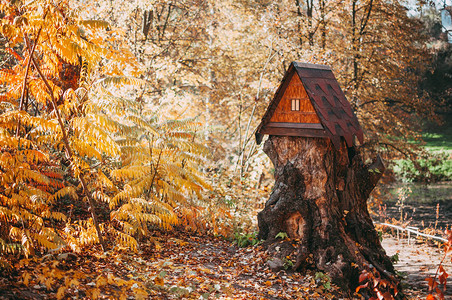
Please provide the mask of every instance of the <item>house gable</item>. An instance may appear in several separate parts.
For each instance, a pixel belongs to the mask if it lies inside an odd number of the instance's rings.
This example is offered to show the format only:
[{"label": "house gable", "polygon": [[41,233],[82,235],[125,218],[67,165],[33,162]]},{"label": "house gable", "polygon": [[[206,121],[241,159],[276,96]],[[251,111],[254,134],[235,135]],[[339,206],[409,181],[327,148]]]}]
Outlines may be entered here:
[{"label": "house gable", "polygon": [[363,133],[358,121],[352,109],[329,66],[309,64],[302,64],[293,62],[289,67],[273,99],[270,103],[255,133],[257,144],[261,142],[264,134],[290,136],[321,137],[329,137],[336,148],[340,148],[340,139],[344,138],[348,146],[352,146],[355,135],[362,144],[363,140]]},{"label": "house gable", "polygon": [[287,123],[314,123],[321,124],[320,120],[297,73],[291,79],[277,107],[270,120],[270,122]]}]

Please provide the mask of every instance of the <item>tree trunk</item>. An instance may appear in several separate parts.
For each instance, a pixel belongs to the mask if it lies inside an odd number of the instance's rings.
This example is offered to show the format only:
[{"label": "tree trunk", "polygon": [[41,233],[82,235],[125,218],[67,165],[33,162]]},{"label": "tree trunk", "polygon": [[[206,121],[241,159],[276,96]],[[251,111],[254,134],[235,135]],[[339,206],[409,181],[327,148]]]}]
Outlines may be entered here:
[{"label": "tree trunk", "polygon": [[[336,150],[329,139],[319,138],[285,137],[270,136],[263,148],[275,166],[275,183],[274,190],[262,211],[258,214],[259,238],[265,239],[271,253],[285,261],[289,255],[295,262],[293,268],[299,270],[309,267],[313,267],[329,275],[334,283],[345,289],[354,291],[358,284],[360,273],[377,272],[393,287],[398,286],[398,281],[394,276],[394,269],[382,246],[367,209],[367,199],[384,171],[384,166],[379,156],[371,165],[364,165],[362,156],[355,147],[349,149],[343,141],[340,149]],[[291,241],[283,242],[275,236],[284,231]],[[368,291],[370,296],[376,292]]]}]

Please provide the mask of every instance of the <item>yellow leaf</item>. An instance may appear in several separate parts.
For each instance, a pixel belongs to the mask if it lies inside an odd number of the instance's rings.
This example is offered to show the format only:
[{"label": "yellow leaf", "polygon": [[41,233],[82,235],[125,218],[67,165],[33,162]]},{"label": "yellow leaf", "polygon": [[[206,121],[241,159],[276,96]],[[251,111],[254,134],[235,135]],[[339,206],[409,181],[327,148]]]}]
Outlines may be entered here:
[{"label": "yellow leaf", "polygon": [[164,282],[163,278],[162,278],[158,276],[156,278],[155,276],[154,283],[159,286],[164,286]]},{"label": "yellow leaf", "polygon": [[121,286],[126,285],[127,282],[124,280],[120,278],[116,277],[115,280],[115,282],[117,286]]},{"label": "yellow leaf", "polygon": [[115,284],[115,280],[113,279],[115,279],[112,273],[108,273],[107,277],[108,281],[108,284]]},{"label": "yellow leaf", "polygon": [[184,246],[188,244],[189,243],[182,240],[176,238],[172,238],[171,240],[181,246]]},{"label": "yellow leaf", "polygon": [[160,251],[162,248],[161,244],[159,242],[155,241],[155,243],[154,243],[156,251]]},{"label": "yellow leaf", "polygon": [[107,284],[107,280],[104,276],[100,275],[97,280],[96,285],[98,287],[100,287]]},{"label": "yellow leaf", "polygon": [[24,285],[28,287],[29,283],[29,280],[31,276],[28,272],[26,272],[22,275],[23,277],[23,281]]},{"label": "yellow leaf", "polygon": [[50,290],[52,286],[52,285],[54,282],[53,278],[47,278],[45,282],[45,283],[47,290]]},{"label": "yellow leaf", "polygon": [[126,293],[122,292],[119,298],[119,300],[126,300],[127,298],[127,297]]},{"label": "yellow leaf", "polygon": [[100,294],[100,290],[98,288],[94,288],[90,290],[91,294],[91,298],[93,299],[97,299],[98,298]]},{"label": "yellow leaf", "polygon": [[57,295],[56,294],[57,299],[63,299],[63,298],[65,294],[66,287],[64,286],[62,286],[58,288]]},{"label": "yellow leaf", "polygon": [[134,297],[135,295],[136,299],[147,299],[148,295],[148,293],[143,289],[139,288],[135,288],[134,290],[133,288]]},{"label": "yellow leaf", "polygon": [[69,284],[69,286],[79,286],[80,283],[79,282],[77,279],[72,279]]}]

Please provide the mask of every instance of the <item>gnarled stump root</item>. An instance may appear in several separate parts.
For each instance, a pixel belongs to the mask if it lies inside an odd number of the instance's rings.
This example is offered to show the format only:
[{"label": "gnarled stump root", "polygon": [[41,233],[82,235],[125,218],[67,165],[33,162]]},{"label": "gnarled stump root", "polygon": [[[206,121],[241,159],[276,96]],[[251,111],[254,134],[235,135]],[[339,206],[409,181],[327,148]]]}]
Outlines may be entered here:
[{"label": "gnarled stump root", "polygon": [[382,246],[367,209],[367,199],[384,171],[384,165],[379,157],[371,165],[365,165],[357,148],[348,148],[344,142],[338,152],[328,139],[316,138],[286,137],[270,136],[263,147],[275,166],[275,187],[263,210],[258,214],[259,238],[267,240],[266,244],[270,245],[277,240],[275,236],[280,232],[285,232],[291,240],[299,241],[296,248],[291,249],[296,253],[296,261],[294,268],[301,269],[311,264],[317,269],[328,274],[336,284],[346,289],[352,290],[357,287],[360,271],[374,268],[387,280],[396,286],[398,282],[393,275],[394,269]]}]

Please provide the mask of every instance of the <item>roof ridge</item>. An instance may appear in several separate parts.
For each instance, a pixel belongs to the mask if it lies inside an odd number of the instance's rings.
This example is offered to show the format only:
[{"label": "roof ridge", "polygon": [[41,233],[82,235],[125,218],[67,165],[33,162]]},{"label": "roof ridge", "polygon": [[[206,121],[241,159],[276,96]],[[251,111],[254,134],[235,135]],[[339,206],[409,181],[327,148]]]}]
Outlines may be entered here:
[{"label": "roof ridge", "polygon": [[302,68],[315,69],[327,70],[331,71],[331,67],[329,65],[325,65],[317,64],[307,63],[293,62],[293,65],[298,68]]}]

